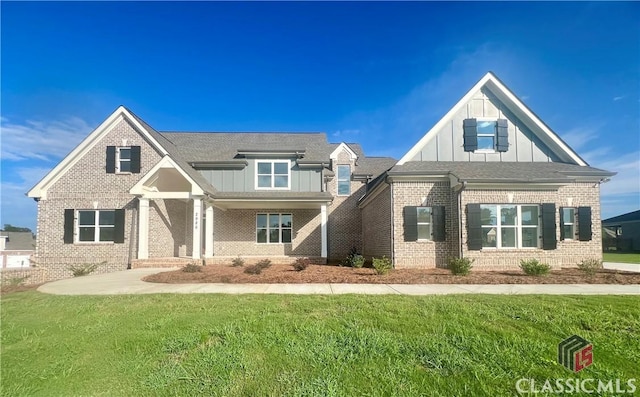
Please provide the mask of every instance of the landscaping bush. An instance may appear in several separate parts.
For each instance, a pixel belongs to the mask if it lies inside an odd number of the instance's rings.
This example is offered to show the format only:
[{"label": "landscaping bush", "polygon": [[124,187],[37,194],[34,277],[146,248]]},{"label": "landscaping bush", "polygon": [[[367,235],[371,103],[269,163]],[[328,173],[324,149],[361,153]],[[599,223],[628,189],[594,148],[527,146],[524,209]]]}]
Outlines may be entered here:
[{"label": "landscaping bush", "polygon": [[245,268],[244,273],[255,275],[261,274],[262,270],[263,270],[271,266],[271,261],[268,259],[263,259],[254,265],[248,266]]},{"label": "landscaping bush", "polygon": [[584,272],[590,276],[594,276],[598,270],[603,268],[603,264],[601,260],[596,258],[586,259],[577,265],[580,270]]},{"label": "landscaping bush", "polygon": [[265,259],[261,260],[255,265],[258,266],[262,269],[265,269],[270,267],[272,263],[271,262],[269,259]]},{"label": "landscaping bush", "polygon": [[78,277],[87,275],[93,272],[97,269],[99,265],[106,264],[106,262],[99,263],[95,263],[91,264],[87,263],[75,265],[69,265],[67,269],[71,271],[74,277]]},{"label": "landscaping bush", "polygon": [[293,268],[297,271],[302,271],[306,269],[310,264],[310,260],[307,258],[297,258],[295,262],[292,264]]},{"label": "landscaping bush", "polygon": [[202,266],[199,265],[195,263],[189,263],[183,267],[182,270],[183,272],[192,273],[198,272],[202,272]]},{"label": "landscaping bush", "polygon": [[238,255],[237,257],[232,260],[232,267],[240,267],[244,266],[245,262],[245,260],[241,257]]},{"label": "landscaping bush", "polygon": [[385,256],[381,257],[383,258],[373,258],[373,266],[375,270],[378,275],[383,275],[387,273],[388,271],[392,269],[392,263],[390,259]]},{"label": "landscaping bush", "polygon": [[524,271],[525,274],[538,276],[539,275],[547,275],[551,268],[548,264],[539,262],[537,259],[530,259],[528,260],[521,260],[520,264],[520,268]]},{"label": "landscaping bush", "polygon": [[451,257],[448,262],[448,266],[452,274],[457,275],[461,275],[465,276],[469,274],[473,263],[476,259],[463,258]]},{"label": "landscaping bush", "polygon": [[350,252],[348,256],[343,260],[342,265],[348,267],[360,268],[364,266],[365,261],[364,257],[359,253],[355,247],[353,247]]}]

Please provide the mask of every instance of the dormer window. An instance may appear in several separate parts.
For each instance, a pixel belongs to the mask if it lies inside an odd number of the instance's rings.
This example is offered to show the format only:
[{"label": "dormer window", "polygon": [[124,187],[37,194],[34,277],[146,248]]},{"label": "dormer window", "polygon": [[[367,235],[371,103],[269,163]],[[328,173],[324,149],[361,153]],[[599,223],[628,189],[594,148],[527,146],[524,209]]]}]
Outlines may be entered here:
[{"label": "dormer window", "polygon": [[290,160],[256,160],[256,189],[271,189],[290,190],[290,174],[291,164]]},{"label": "dormer window", "polygon": [[463,123],[464,137],[464,150],[468,152],[482,153],[505,152],[508,150],[508,124],[506,119],[465,119]]}]

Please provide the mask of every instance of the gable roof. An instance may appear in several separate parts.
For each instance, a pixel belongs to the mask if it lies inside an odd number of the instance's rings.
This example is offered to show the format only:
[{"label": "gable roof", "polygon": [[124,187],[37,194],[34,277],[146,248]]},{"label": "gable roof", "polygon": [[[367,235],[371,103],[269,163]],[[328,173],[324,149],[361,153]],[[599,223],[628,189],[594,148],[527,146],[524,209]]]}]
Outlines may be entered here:
[{"label": "gable roof", "polygon": [[607,219],[602,221],[603,224],[608,223],[627,222],[640,221],[640,210],[636,210],[638,211],[634,211]]},{"label": "gable roof", "polygon": [[401,165],[413,159],[428,142],[448,123],[450,123],[456,113],[472,99],[482,88],[486,88],[507,106],[511,112],[515,115],[539,138],[564,161],[576,164],[582,166],[588,166],[587,162],[584,160],[574,151],[511,91],[491,72],[489,72],[481,79],[427,132],[400,160],[397,164]]},{"label": "gable roof", "polygon": [[12,232],[0,231],[0,236],[7,236],[8,238],[6,242],[5,250],[34,250],[35,248],[36,241],[31,232]]}]

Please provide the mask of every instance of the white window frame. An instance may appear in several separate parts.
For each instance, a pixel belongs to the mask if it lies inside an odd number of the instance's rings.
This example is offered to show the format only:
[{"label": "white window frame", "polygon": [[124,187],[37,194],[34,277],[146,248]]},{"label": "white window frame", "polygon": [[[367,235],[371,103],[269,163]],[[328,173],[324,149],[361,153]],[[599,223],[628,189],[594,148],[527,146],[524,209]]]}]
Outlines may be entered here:
[{"label": "white window frame", "polygon": [[[478,142],[479,147],[479,137],[493,137],[493,149],[476,149],[473,153],[496,153],[497,143],[497,126],[498,118],[476,118],[476,138]],[[494,122],[494,131],[492,135],[487,133],[479,133],[478,124],[481,122]]]},{"label": "white window frame", "polygon": [[[255,160],[255,190],[291,190],[291,160]],[[287,187],[275,187],[275,176],[282,176],[285,174],[275,174],[275,163],[287,163]],[[271,164],[271,171],[270,175],[271,179],[271,187],[259,187],[259,176],[267,176],[267,174],[259,174],[258,170],[261,163],[267,163]]]},{"label": "white window frame", "polygon": [[[563,215],[562,213],[563,221],[563,227],[565,227],[569,225],[572,226],[572,232],[569,237],[563,230],[564,236],[564,241],[571,240],[576,240],[577,224],[577,208],[575,207],[563,207]],[[573,211],[572,222],[568,223],[564,222],[564,211],[567,210],[571,210]]]},{"label": "white window frame", "polygon": [[[123,174],[130,174],[131,172],[131,157],[132,147],[130,146],[123,146],[121,147],[116,147],[116,173]],[[120,153],[122,149],[127,149],[131,152],[130,153],[129,159],[122,159]],[[129,171],[121,171],[122,166],[122,162],[128,162],[129,164]]]},{"label": "white window frame", "polygon": [[[497,213],[496,225],[481,225],[481,229],[495,229],[496,233],[496,247],[487,247],[483,246],[481,250],[509,250],[518,249],[531,250],[540,248],[541,226],[541,206],[538,204],[481,204],[481,212],[483,207],[492,206],[496,207]],[[530,207],[528,206],[538,207],[538,221],[536,225],[522,225],[522,207]],[[515,225],[501,225],[501,207],[512,207],[516,206],[516,214]],[[503,228],[515,228],[516,232],[516,247],[502,247],[502,234],[501,232]],[[537,228],[536,239],[536,247],[523,247],[522,242],[522,230],[528,228]]]},{"label": "white window frame", "polygon": [[[337,183],[337,190],[336,192],[338,196],[350,196],[351,194],[351,166],[347,164],[339,164],[336,169],[337,173],[336,177]],[[348,173],[348,179],[340,179],[340,173],[339,171],[340,167],[348,167],[349,172]],[[349,188],[348,193],[346,194],[340,194],[340,183],[342,182],[346,182]]]},{"label": "white window frame", "polygon": [[[255,225],[256,229],[255,243],[260,245],[271,244],[291,244],[293,240],[293,213],[261,213],[256,213],[256,221]],[[258,227],[258,216],[265,215],[267,218],[266,232],[267,242],[258,242],[258,231],[266,228]],[[290,230],[291,234],[291,242],[282,242],[282,230]],[[287,215],[291,217],[291,227],[282,227],[282,216]],[[278,215],[278,227],[276,228],[271,227],[269,220],[271,215]],[[271,242],[270,239],[272,230],[278,230],[278,234],[279,242]]]},{"label": "white window frame", "polygon": [[[115,236],[115,210],[104,209],[98,210],[100,209],[80,209],[75,211],[75,236],[74,240],[76,244],[109,244],[115,242],[113,240],[100,241],[100,232],[101,228],[114,228],[114,238]],[[80,241],[80,227],[94,227],[94,240],[90,241]],[[80,225],[80,212],[94,212],[94,225]],[[114,225],[100,225],[100,212],[114,212]]]},{"label": "white window frame", "polygon": [[[416,225],[417,241],[432,241],[433,231],[432,227],[433,223],[433,208],[428,206],[417,206],[416,209]],[[420,208],[429,208],[429,218],[428,222],[421,222],[418,215]],[[420,238],[419,227],[421,225],[426,225],[429,227],[428,232],[428,238]]]}]

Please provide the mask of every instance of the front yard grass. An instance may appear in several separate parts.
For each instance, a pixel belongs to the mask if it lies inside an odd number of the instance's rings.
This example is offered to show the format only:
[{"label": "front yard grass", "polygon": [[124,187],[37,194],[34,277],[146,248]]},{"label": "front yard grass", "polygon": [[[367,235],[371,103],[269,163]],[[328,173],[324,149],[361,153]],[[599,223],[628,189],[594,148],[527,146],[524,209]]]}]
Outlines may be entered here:
[{"label": "front yard grass", "polygon": [[[515,382],[522,377],[538,380],[565,378],[626,379],[640,377],[640,298],[633,296],[509,296],[465,295],[414,297],[409,296],[185,295],[90,296],[86,297],[56,296],[30,291],[3,295],[1,303],[1,394],[5,396],[71,396],[75,395],[142,396],[208,395],[215,396],[349,396],[354,395],[499,396],[516,395]],[[557,343],[575,333],[594,343],[594,364],[575,375],[556,362]]]},{"label": "front yard grass", "polygon": [[629,263],[636,264],[640,264],[640,253],[619,253],[603,252],[603,261],[606,262]]}]

